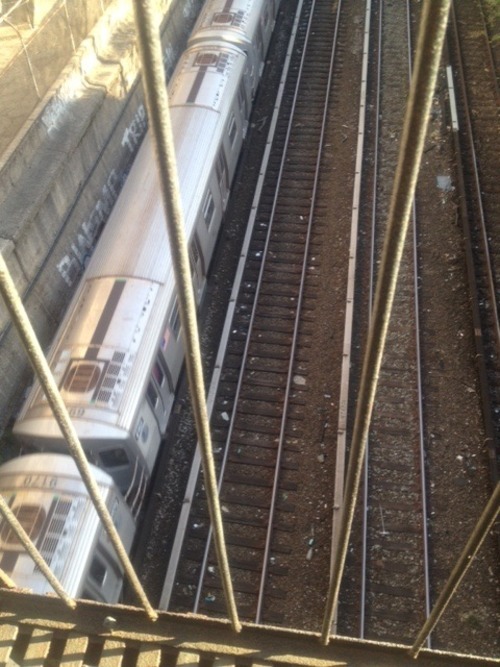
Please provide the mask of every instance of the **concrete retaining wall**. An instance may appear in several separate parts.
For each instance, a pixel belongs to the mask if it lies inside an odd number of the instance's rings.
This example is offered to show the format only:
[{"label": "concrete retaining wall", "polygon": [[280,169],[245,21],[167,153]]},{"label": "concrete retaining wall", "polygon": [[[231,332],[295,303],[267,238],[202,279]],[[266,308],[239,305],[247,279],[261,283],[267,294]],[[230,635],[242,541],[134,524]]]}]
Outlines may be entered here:
[{"label": "concrete retaining wall", "polygon": [[[101,16],[105,7],[110,4],[110,0],[73,0],[69,3],[64,0],[32,0],[17,6],[8,20],[0,25],[2,48],[2,65],[0,75],[0,100],[2,112],[0,116],[0,154],[4,150],[54,82],[73,55],[75,50],[88,35]],[[4,12],[9,8],[9,3],[4,4]],[[34,27],[29,29],[27,21]]]},{"label": "concrete retaining wall", "polygon": [[[0,249],[14,277],[42,346],[48,346],[121,187],[146,129],[146,117],[142,89],[138,77],[138,59],[134,43],[134,27],[131,6],[123,0],[117,0],[109,8],[42,104],[38,106],[33,121],[26,125],[18,143],[0,166]],[[0,432],[11,419],[30,374],[30,368],[3,303],[0,309]],[[167,74],[171,73],[202,4],[202,0],[166,0],[162,36]]]}]

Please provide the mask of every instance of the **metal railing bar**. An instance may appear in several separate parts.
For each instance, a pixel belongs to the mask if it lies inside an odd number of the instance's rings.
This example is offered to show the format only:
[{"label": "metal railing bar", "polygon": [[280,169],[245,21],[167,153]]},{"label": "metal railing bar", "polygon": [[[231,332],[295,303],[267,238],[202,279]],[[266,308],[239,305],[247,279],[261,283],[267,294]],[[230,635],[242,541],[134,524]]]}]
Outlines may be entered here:
[{"label": "metal railing bar", "polygon": [[323,644],[328,644],[332,622],[337,605],[360,483],[366,444],[382,358],[385,345],[396,285],[418,174],[443,45],[451,0],[426,0],[423,7],[421,26],[417,48],[417,57],[404,124],[398,164],[396,172],[383,253],[375,298],[373,316],[364,358],[358,402],[345,487],[346,503],[343,510],[339,536],[339,549],[336,555],[324,615],[321,638]]},{"label": "metal railing bar", "polygon": [[210,517],[215,539],[215,545],[228,612],[234,631],[239,632],[241,628],[235,601],[224,537],[221,508],[217,488],[217,483],[204,385],[196,312],[190,265],[185,233],[173,138],[165,79],[159,30],[160,21],[155,16],[154,3],[150,0],[139,0],[134,3],[144,86],[150,125],[154,143],[172,260],[177,289],[185,352],[185,360],[197,432],[202,458],[205,483]]},{"label": "metal railing bar", "polygon": [[93,477],[87,460],[75,429],[48,364],[16,288],[9,270],[2,255],[0,253],[0,292],[23,344],[57,422],[65,439],[94,505],[98,515],[131,584],[133,589],[151,620],[156,620],[157,614],[152,607],[140,583],[108,510],[101,496],[98,485]]}]

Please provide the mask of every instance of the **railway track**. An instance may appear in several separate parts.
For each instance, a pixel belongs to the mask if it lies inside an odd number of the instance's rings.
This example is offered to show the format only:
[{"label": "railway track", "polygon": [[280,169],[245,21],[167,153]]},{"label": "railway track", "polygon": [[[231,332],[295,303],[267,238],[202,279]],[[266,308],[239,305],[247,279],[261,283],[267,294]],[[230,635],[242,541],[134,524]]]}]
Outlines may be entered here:
[{"label": "railway track", "polygon": [[[289,584],[294,572],[290,561],[298,542],[304,542],[304,533],[297,531],[298,519],[304,508],[299,499],[304,459],[317,457],[315,450],[304,451],[305,423],[310,420],[310,358],[319,352],[313,323],[325,286],[322,248],[331,217],[325,216],[325,205],[314,205],[314,192],[322,186],[313,178],[305,189],[304,165],[319,166],[320,158],[308,150],[318,135],[311,136],[312,129],[322,135],[323,125],[312,128],[310,112],[311,72],[307,72],[306,108],[289,115],[307,145],[302,152],[293,134],[278,127],[275,150],[285,154],[286,168],[270,154],[276,182],[291,185],[292,194],[263,192],[263,205],[257,213],[240,294],[219,390],[214,400],[214,447],[221,473],[221,497],[239,611],[243,618],[268,623],[288,623],[284,611],[297,591]],[[383,368],[370,447],[366,502],[363,511],[367,519],[366,571],[360,635],[400,641],[411,640],[426,606],[424,553],[419,542],[425,539],[427,517],[422,502],[425,485],[417,470],[422,469],[422,448],[412,444],[422,439],[422,416],[418,372],[417,338],[412,333],[418,330],[418,255],[407,248],[388,350]],[[170,596],[172,609],[227,615],[212,551],[203,547],[209,536],[209,521],[201,482],[194,492],[196,500],[187,523],[188,535],[181,558],[182,565]],[[373,105],[386,124],[377,129],[375,143],[383,136],[379,182],[367,173],[368,189],[385,192],[391,161],[391,135],[401,108]],[[385,99],[405,97],[403,67],[400,79],[387,79]],[[313,523],[303,546],[306,561],[314,560],[318,540]],[[102,648],[103,662],[123,647],[110,641],[95,649],[94,662]],[[321,446],[327,445],[329,421],[334,409],[320,407],[324,421]],[[386,218],[383,196],[368,217],[378,222]],[[491,270],[495,273],[494,229],[489,233],[486,214],[483,223],[492,248]],[[374,231],[372,267],[377,264],[379,230]],[[398,34],[403,22],[396,18],[396,24],[386,23],[391,35]],[[363,334],[357,329],[351,343],[355,349]],[[386,2],[387,9],[398,11],[401,3]],[[325,405],[334,406],[331,394],[324,393]],[[318,146],[330,148],[329,139],[319,139]],[[391,44],[392,57],[401,52],[400,46]],[[322,44],[329,39],[312,27]],[[370,289],[363,301],[368,312]],[[313,8],[313,3],[304,2],[304,12]],[[38,637],[35,632],[32,642],[39,648]],[[309,228],[309,213],[313,212],[313,225]],[[370,236],[363,225],[361,235]],[[298,152],[298,165],[291,157]],[[485,134],[486,144],[494,140]]]},{"label": "railway track", "polygon": [[[390,641],[409,639],[425,618],[429,605],[423,418],[418,310],[417,214],[414,208],[413,231],[406,244],[384,358],[379,378],[365,465],[364,496],[360,510],[360,531],[356,540],[360,572],[360,600],[351,606],[351,613],[358,609],[360,635]],[[357,255],[357,288],[350,291],[358,293],[354,326],[346,328],[345,349],[351,349],[367,325],[366,314],[371,308],[389,201],[385,184],[391,180],[397,157],[397,145],[392,136],[395,127],[401,124],[403,109],[399,102],[407,97],[411,64],[399,54],[411,51],[409,30],[412,22],[409,3],[367,3],[367,33],[371,41],[367,50],[369,87],[360,126],[366,128],[365,155],[360,183],[361,201],[353,203],[353,208],[360,206],[361,212],[353,229],[353,237],[362,230],[366,240],[351,255]],[[356,387],[356,377],[351,377],[346,384]]]},{"label": "railway track", "polygon": [[[301,423],[306,418],[303,396],[307,389],[307,361],[312,342],[307,322],[309,314],[303,303],[305,289],[309,290],[309,305],[319,286],[309,252],[322,239],[313,226],[315,198],[335,44],[336,17],[328,2],[316,1],[302,6],[304,12],[296,38],[288,79],[267,172],[229,338],[213,419],[214,450],[220,461],[220,494],[224,515],[226,537],[238,607],[242,617],[258,622],[282,622],[283,599],[287,592],[280,587],[280,577],[287,573],[287,556],[293,548],[295,515],[299,510],[293,500],[300,481],[300,449]],[[189,528],[172,598],[173,608],[200,610],[206,613],[225,611],[215,560],[211,549],[206,508],[200,486],[189,521]]]},{"label": "railway track", "polygon": [[[253,205],[252,230],[244,242],[245,272],[241,271],[241,290],[232,292],[229,309],[236,314],[227,326],[228,352],[215,360],[215,375],[220,374],[219,391],[210,388],[214,450],[221,473],[221,502],[238,609],[244,620],[315,629],[326,591],[333,505],[330,493],[336,452],[342,448],[335,428],[344,407],[338,392],[341,362],[343,313],[350,307],[346,296],[349,256],[359,130],[356,108],[360,98],[361,45],[365,1],[338,5],[337,48],[321,161],[310,155],[307,162],[321,164],[314,218],[301,309],[291,283],[302,275],[303,267],[294,262],[307,243],[306,225],[311,200],[302,178],[307,152],[302,153],[299,168],[289,159],[294,193],[277,199],[268,188],[271,170],[280,182],[282,165],[274,153],[283,154],[287,139],[295,150],[295,136],[281,125],[281,118],[293,118],[290,109],[294,95],[283,82],[283,102],[274,145],[267,158],[270,166],[261,195],[263,206]],[[379,391],[369,456],[370,466],[365,507],[360,509],[341,597],[338,629],[341,634],[410,642],[427,612],[429,592],[425,550],[426,526],[438,527],[439,549],[449,550],[450,517],[435,518],[454,482],[434,475],[427,485],[433,489],[432,512],[425,510],[422,439],[439,467],[437,455],[443,409],[450,409],[436,385],[434,362],[442,375],[442,331],[424,328],[427,363],[432,362],[419,389],[417,325],[422,311],[427,315],[433,303],[418,304],[416,297],[429,273],[428,261],[437,266],[433,251],[425,250],[423,265],[421,245],[429,246],[428,237],[422,242],[419,220],[439,220],[429,202],[442,213],[444,197],[417,196],[416,236],[407,252]],[[400,57],[407,49],[408,16],[402,2],[372,2],[371,34],[383,26],[381,67],[369,71],[358,237],[357,273],[365,279],[355,284],[356,314],[352,333],[346,438],[349,442],[360,357],[370,306],[370,282],[374,282],[380,243],[372,239],[371,224],[378,223],[373,239],[381,239],[397,155],[397,143],[409,82],[409,67]],[[226,610],[213,552],[204,548],[211,533],[202,484],[188,483],[181,514],[188,535],[168,571],[159,608],[226,616]],[[304,122],[292,120],[311,146],[309,107]],[[367,515],[365,572],[362,576],[362,513]],[[273,210],[285,211],[285,227],[270,225]],[[452,366],[445,380],[456,404],[456,380]],[[452,430],[444,436],[452,463],[462,449],[453,450]],[[432,579],[449,571],[434,557]],[[300,68],[297,60],[289,60],[290,75],[296,77]],[[254,291],[260,278],[263,286],[254,312]],[[291,53],[300,54],[301,24]],[[303,99],[315,88],[310,75]],[[370,34],[370,65],[374,44],[379,38]],[[423,224],[424,236],[433,236],[430,226]],[[295,347],[294,361],[285,350]],[[352,27],[348,39],[344,33],[344,25]],[[266,243],[273,256],[266,260]],[[193,497],[193,514],[186,512]],[[287,385],[291,392],[284,408]],[[366,279],[374,266],[373,280]],[[313,4],[304,2],[305,13]]]},{"label": "railway track", "polygon": [[[439,587],[442,574],[436,557],[431,561],[429,547],[437,506],[442,511],[442,490],[436,491],[436,479],[446,488],[464,487],[469,484],[452,469],[449,475],[438,474],[431,468],[431,481],[427,481],[429,453],[434,461],[437,444],[449,448],[458,463],[465,462],[464,471],[467,476],[475,475],[478,453],[464,445],[448,425],[443,443],[436,439],[437,423],[435,384],[425,378],[435,370],[430,361],[443,344],[428,325],[429,289],[427,282],[423,304],[420,299],[428,259],[456,261],[456,256],[427,250],[430,222],[440,220],[443,211],[436,210],[436,202],[446,203],[446,197],[424,193],[421,188],[417,193],[393,308],[388,340],[378,385],[367,452],[364,498],[359,507],[358,532],[352,541],[353,558],[361,572],[361,583],[352,575],[345,580],[342,611],[352,619],[359,613],[357,631],[363,636],[391,641],[410,641],[430,610],[431,597]],[[375,111],[366,119],[368,152],[363,169],[363,212],[359,223],[361,248],[358,276],[372,274],[375,283],[384,221],[388,218],[388,193],[396,162],[397,146],[393,128],[402,126],[403,100],[408,96],[410,64],[407,68],[400,54],[412,51],[409,33],[416,24],[415,3],[395,3],[388,1],[373,4],[379,37],[372,40],[380,47],[380,64],[372,68],[367,106]],[[486,287],[488,270],[485,260],[489,253],[480,249],[479,237],[488,235],[486,226],[482,232],[478,230],[470,234],[476,258],[475,274],[481,274],[478,284]],[[430,133],[423,164],[428,164],[427,152],[436,151],[435,162],[437,169],[446,169],[441,156],[445,150],[436,127]],[[491,291],[486,295],[484,291],[477,300],[489,314],[489,341],[497,330],[496,309],[488,305],[498,300]],[[490,102],[485,108],[483,141],[489,145],[493,110]],[[370,311],[372,288],[358,285],[357,296]],[[478,353],[492,360],[498,357],[496,348],[479,346]],[[355,603],[347,587],[354,585],[361,591],[359,604]],[[353,342],[363,336],[363,325],[358,321],[358,329],[353,330]],[[363,237],[372,223],[371,246]],[[438,521],[440,536],[449,534],[446,526]],[[433,512],[428,509],[428,494],[433,490]],[[474,60],[468,59],[471,69],[466,79],[473,80]],[[484,80],[479,87],[482,92],[493,87]],[[484,25],[471,33],[485,35]],[[471,167],[471,182],[480,179]],[[486,174],[495,172],[491,166],[483,165]],[[464,416],[464,429],[468,428],[470,417]],[[439,119],[437,103],[432,118]],[[470,22],[463,18],[461,24],[470,27]],[[495,69],[486,67],[486,77]],[[469,146],[474,146],[477,140],[470,138]],[[494,247],[492,234],[487,245]],[[449,270],[456,276],[453,262]],[[447,368],[440,358],[441,370]]]},{"label": "railway track", "polygon": [[469,288],[471,293],[475,332],[475,341],[480,373],[484,423],[489,446],[490,470],[493,483],[499,480],[500,448],[500,328],[498,308],[500,289],[500,234],[495,223],[500,212],[500,187],[497,179],[492,176],[497,168],[500,145],[498,138],[498,110],[499,94],[494,61],[482,4],[479,0],[468,3],[453,3],[448,38],[450,91],[451,103],[456,115],[454,136],[456,153],[462,157],[457,166],[461,208],[467,252]]}]

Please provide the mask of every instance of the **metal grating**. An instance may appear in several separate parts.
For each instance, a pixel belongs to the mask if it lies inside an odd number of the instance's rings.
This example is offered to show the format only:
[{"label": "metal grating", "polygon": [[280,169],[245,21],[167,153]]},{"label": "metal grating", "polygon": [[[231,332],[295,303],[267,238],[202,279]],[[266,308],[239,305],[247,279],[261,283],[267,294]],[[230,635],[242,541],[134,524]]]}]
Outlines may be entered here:
[{"label": "metal grating", "polygon": [[0,588],[0,665],[28,667],[247,667],[281,666],[335,667],[343,665],[357,667],[421,667],[489,665],[500,664],[500,660],[423,650],[416,661],[408,655],[409,647],[337,637],[326,647],[321,644],[319,633],[244,624],[241,634],[233,632],[228,621],[197,616],[160,612],[158,621],[151,622],[143,610],[133,607],[104,605],[88,601],[78,601],[76,610],[69,610],[61,600],[53,596],[39,596]]}]

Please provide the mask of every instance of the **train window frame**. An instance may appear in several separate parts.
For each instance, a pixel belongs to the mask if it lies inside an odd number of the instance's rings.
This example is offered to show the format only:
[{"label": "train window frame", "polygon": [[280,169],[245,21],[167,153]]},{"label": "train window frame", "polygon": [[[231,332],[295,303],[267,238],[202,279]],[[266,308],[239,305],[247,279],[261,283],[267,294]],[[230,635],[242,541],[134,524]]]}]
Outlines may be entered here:
[{"label": "train window frame", "polygon": [[193,269],[193,272],[200,259],[200,255],[199,250],[195,242],[193,241],[190,245],[190,256]]},{"label": "train window frame", "polygon": [[204,51],[197,54],[195,60],[195,66],[200,67],[217,67],[219,63],[220,55],[209,51]]},{"label": "train window frame", "polygon": [[116,447],[116,448],[105,450],[99,452],[99,457],[102,464],[106,469],[110,469],[124,467],[130,465],[130,461],[126,451],[123,447]]},{"label": "train window frame", "polygon": [[164,371],[158,358],[157,358],[153,365],[152,372],[152,376],[160,388],[164,387],[166,379],[166,376]]},{"label": "train window frame", "polygon": [[176,339],[178,339],[180,332],[181,326],[179,308],[177,300],[175,298],[169,318],[169,326]]},{"label": "train window frame", "polygon": [[223,194],[224,198],[229,190],[229,182],[227,161],[225,153],[224,147],[223,143],[220,148],[217,156],[216,165],[216,173],[220,192]]},{"label": "train window frame", "polygon": [[[43,528],[46,518],[46,511],[40,504],[23,503],[11,509],[16,518],[32,541],[37,540]],[[0,542],[7,546],[12,547],[22,546],[22,544],[17,535],[6,520],[0,521]]]},{"label": "train window frame", "polygon": [[211,190],[208,190],[207,194],[206,194],[202,208],[202,214],[205,221],[206,227],[209,228],[213,219],[215,210],[215,204],[213,196]]},{"label": "train window frame", "polygon": [[148,402],[154,411],[157,409],[160,399],[158,392],[154,384],[153,380],[149,380],[146,391],[146,397]]},{"label": "train window frame", "polygon": [[64,376],[62,384],[63,389],[69,393],[85,394],[94,390],[98,383],[102,372],[102,365],[95,361],[84,359],[72,359]]},{"label": "train window frame", "polygon": [[238,97],[240,106],[243,110],[244,117],[248,117],[248,110],[249,106],[247,92],[244,79],[242,80],[239,87],[238,92]]},{"label": "train window frame", "polygon": [[227,12],[218,12],[213,15],[212,20],[212,24],[218,26],[226,26],[231,25],[235,22],[236,14],[233,12],[225,11]]},{"label": "train window frame", "polygon": [[231,147],[235,146],[234,145],[237,133],[237,128],[236,119],[234,115],[235,114],[232,114],[228,125],[228,136]]},{"label": "train window frame", "polygon": [[90,564],[89,569],[89,576],[94,583],[101,588],[103,587],[106,579],[107,573],[107,568],[105,564],[98,556],[94,556]]}]

